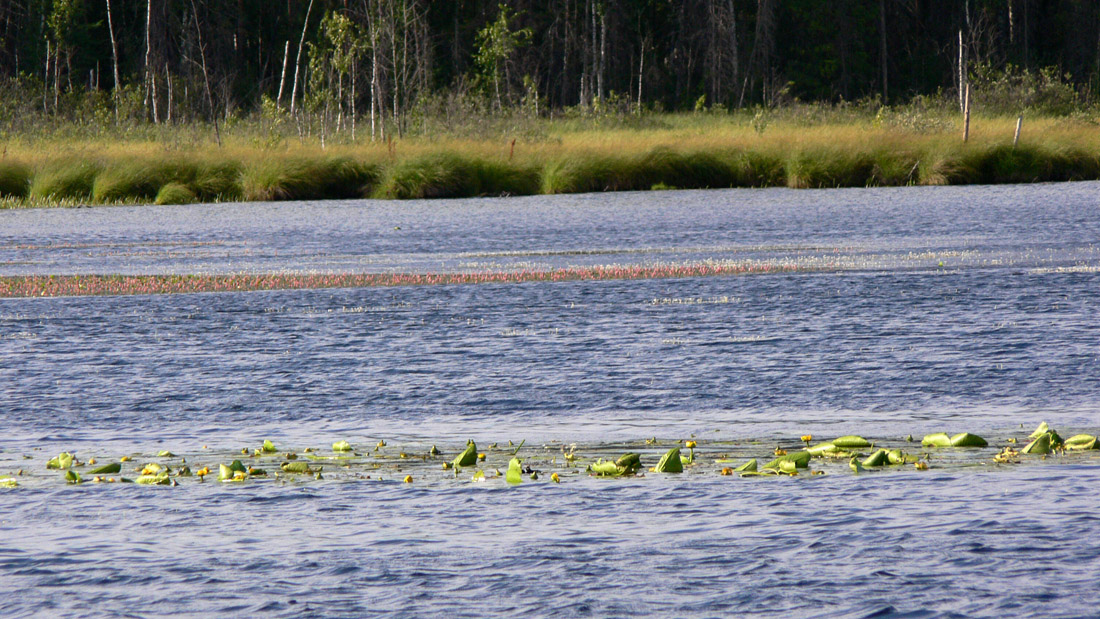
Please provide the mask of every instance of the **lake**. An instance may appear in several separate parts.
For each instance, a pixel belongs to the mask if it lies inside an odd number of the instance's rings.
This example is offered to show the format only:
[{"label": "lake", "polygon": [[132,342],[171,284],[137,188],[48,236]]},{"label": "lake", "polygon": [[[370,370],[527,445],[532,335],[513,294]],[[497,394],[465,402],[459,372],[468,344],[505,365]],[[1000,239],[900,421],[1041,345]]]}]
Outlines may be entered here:
[{"label": "lake", "polygon": [[[1099,601],[1100,459],[1087,453],[1020,458],[1020,464],[996,465],[991,457],[1045,421],[1064,435],[1100,432],[1100,183],[1013,186],[679,191],[408,202],[362,201],[0,211],[0,275],[486,273],[643,266],[762,265],[769,270],[738,275],[0,300],[0,474],[20,484],[0,492],[0,615],[649,616],[1095,616]],[[826,475],[758,478],[719,474],[722,468],[822,439],[855,434],[920,455],[920,436],[938,431],[980,433],[990,448],[933,452],[927,472],[909,468],[853,475],[846,461],[813,464]],[[324,474],[271,476],[230,484],[180,477],[178,487],[65,482],[45,461],[63,451],[88,459],[213,468],[237,458],[275,473],[289,452]],[[697,442],[696,464],[684,473],[601,480],[584,473],[584,464],[636,450],[646,467],[687,438]],[[481,483],[440,465],[461,451],[469,438],[487,455]],[[499,477],[513,453],[543,475],[512,487]],[[329,447],[339,439],[352,443],[356,456],[341,461]],[[279,454],[255,453],[266,438]]]}]

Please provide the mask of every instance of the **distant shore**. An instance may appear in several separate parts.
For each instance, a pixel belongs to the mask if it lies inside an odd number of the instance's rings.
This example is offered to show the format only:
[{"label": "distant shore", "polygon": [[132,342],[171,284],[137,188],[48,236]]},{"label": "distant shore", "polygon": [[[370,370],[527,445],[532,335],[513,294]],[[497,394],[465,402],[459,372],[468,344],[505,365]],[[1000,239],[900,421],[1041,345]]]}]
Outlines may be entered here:
[{"label": "distant shore", "polygon": [[263,127],[247,127],[226,135],[222,147],[200,136],[202,127],[165,128],[156,136],[49,137],[8,139],[0,161],[0,206],[10,208],[121,204],[344,199],[412,199],[618,191],[778,186],[796,188],[1022,183],[1100,179],[1100,129],[1094,119],[1072,117],[1027,119],[1017,145],[1013,143],[1016,117],[975,118],[966,143],[954,118],[920,124],[875,119],[812,119],[781,117],[765,122],[744,116],[712,114],[654,114],[638,124],[614,123],[606,127],[546,121],[533,134],[529,129],[511,139],[505,131],[484,138],[466,135],[421,136],[384,142],[347,141],[322,145],[318,140],[265,136]]}]

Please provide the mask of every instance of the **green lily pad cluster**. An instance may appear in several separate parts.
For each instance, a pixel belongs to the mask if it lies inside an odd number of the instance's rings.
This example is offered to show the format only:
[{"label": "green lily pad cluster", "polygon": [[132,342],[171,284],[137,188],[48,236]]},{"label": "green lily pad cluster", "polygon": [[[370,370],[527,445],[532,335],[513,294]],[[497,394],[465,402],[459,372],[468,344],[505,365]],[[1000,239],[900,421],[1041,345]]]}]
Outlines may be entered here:
[{"label": "green lily pad cluster", "polygon": [[988,447],[988,442],[981,437],[973,434],[964,432],[950,436],[946,433],[927,434],[921,441],[922,446],[929,447]]},{"label": "green lily pad cluster", "polygon": [[1044,455],[1060,451],[1079,451],[1100,449],[1100,445],[1095,435],[1083,434],[1074,435],[1068,439],[1063,440],[1059,433],[1051,428],[1044,421],[1028,436],[1029,442],[1019,453],[1031,455]]},{"label": "green lily pad cluster", "polygon": [[555,482],[584,478],[633,478],[647,472],[688,476],[713,475],[774,478],[834,473],[884,471],[904,468],[953,470],[1011,464],[1093,460],[1100,443],[1094,434],[1077,434],[1065,440],[1044,422],[1027,438],[1005,434],[983,438],[969,432],[927,434],[917,447],[912,437],[873,439],[851,434],[815,444],[811,435],[777,441],[747,439],[711,440],[698,448],[695,440],[648,439],[607,444],[586,445],[551,443],[527,448],[522,459],[517,455],[526,442],[491,443],[481,451],[472,439],[446,455],[431,442],[388,446],[382,439],[373,450],[355,450],[347,440],[332,443],[333,452],[320,453],[313,448],[289,449],[266,440],[247,447],[187,454],[182,458],[167,450],[127,455],[97,463],[94,457],[82,463],[75,453],[63,452],[32,468],[21,463],[35,456],[0,450],[0,488],[18,488],[49,480],[75,485],[110,482],[169,486],[218,480],[227,484],[271,482],[283,484],[307,483],[322,479],[336,481],[366,480],[437,484],[476,481],[514,485],[530,481]]}]

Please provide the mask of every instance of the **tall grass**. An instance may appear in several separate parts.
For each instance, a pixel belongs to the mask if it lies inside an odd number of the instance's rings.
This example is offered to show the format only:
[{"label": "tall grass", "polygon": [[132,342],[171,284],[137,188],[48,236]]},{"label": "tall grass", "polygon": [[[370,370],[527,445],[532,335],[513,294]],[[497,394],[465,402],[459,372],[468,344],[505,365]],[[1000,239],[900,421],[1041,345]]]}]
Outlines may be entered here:
[{"label": "tall grass", "polygon": [[292,157],[260,158],[244,165],[241,170],[241,194],[244,200],[251,201],[302,200],[309,199],[347,199],[367,197],[373,190],[379,176],[379,168],[347,157],[326,157],[316,158]]},{"label": "tall grass", "polygon": [[22,138],[9,142],[0,164],[0,198],[5,206],[94,203],[180,203],[196,201],[389,198],[393,199],[434,198],[687,188],[787,186],[805,188],[1029,182],[1100,179],[1100,127],[1089,116],[1026,119],[1020,144],[1012,147],[1015,117],[973,118],[970,141],[962,142],[957,119],[947,115],[925,118],[920,110],[893,110],[870,117],[851,113],[818,114],[792,109],[743,114],[651,115],[629,122],[599,124],[585,119],[544,120],[526,139],[472,138],[464,134],[409,138],[386,144],[363,141],[323,146],[304,137],[298,144],[261,142],[247,125],[224,133],[222,148],[202,141],[193,130],[165,128],[157,140],[117,138],[70,141]]},{"label": "tall grass", "polygon": [[30,187],[31,171],[30,167],[20,161],[0,160],[0,198],[14,198],[21,199],[27,197]]},{"label": "tall grass", "polygon": [[539,170],[532,166],[449,152],[438,152],[398,161],[389,167],[379,187],[375,192],[375,197],[397,199],[442,198],[513,195],[531,195],[539,192],[540,184]]},{"label": "tall grass", "polygon": [[103,165],[97,160],[88,160],[70,157],[48,161],[40,166],[34,173],[29,190],[30,197],[45,201],[62,201],[66,200],[89,201],[92,197],[95,179]]}]

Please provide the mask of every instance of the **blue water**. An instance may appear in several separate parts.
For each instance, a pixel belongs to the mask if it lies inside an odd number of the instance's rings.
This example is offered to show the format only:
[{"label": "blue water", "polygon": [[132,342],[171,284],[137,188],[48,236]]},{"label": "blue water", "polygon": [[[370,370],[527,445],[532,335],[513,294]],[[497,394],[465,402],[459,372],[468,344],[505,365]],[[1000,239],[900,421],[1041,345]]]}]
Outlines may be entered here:
[{"label": "blue water", "polygon": [[[702,278],[0,301],[0,477],[17,476],[21,486],[0,491],[0,615],[257,615],[852,616],[1097,615],[1100,460],[1085,453],[994,467],[996,448],[1045,420],[1067,436],[1100,428],[1100,183],[1002,187],[668,192],[429,202],[343,202],[13,211],[0,213],[0,274],[446,271],[753,260],[799,268],[791,273]],[[44,461],[63,450],[108,462],[119,457],[217,467],[269,438],[288,451],[348,439],[364,457],[347,468],[329,461],[322,480],[290,477],[227,485],[181,478],[179,487],[65,483]],[[843,462],[822,464],[823,477],[748,479],[718,475],[721,456],[770,458],[774,446],[796,447],[802,434],[824,438],[853,433],[905,448],[904,437],[940,431],[980,433],[997,445],[972,455],[933,457],[932,468],[852,476]],[[578,462],[637,449],[649,467],[676,440],[695,437],[704,456],[688,473],[603,481],[563,467],[563,445],[575,444]],[[483,484],[417,459],[433,444],[453,456],[471,437],[488,453]],[[510,458],[502,446],[525,438],[525,461],[563,476],[509,487],[492,474]]]}]

